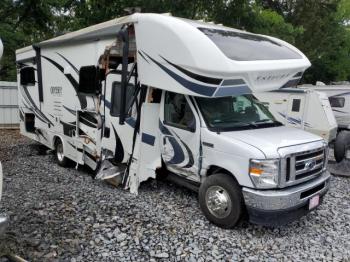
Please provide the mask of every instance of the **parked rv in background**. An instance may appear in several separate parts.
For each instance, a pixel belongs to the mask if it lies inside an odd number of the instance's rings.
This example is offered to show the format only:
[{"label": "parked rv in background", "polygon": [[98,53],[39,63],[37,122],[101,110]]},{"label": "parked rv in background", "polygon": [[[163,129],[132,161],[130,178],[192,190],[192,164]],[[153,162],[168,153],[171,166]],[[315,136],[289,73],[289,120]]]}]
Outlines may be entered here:
[{"label": "parked rv in background", "polygon": [[286,89],[275,91],[259,93],[255,94],[259,100],[265,103],[276,118],[280,122],[287,126],[303,129],[304,130],[313,133],[322,137],[329,143],[334,142],[337,134],[337,123],[334,116],[326,94],[312,90],[300,88],[286,88]]},{"label": "parked rv in background", "polygon": [[86,164],[96,171],[98,178],[118,177],[124,187],[137,194],[140,182],[156,177],[157,170],[167,170],[170,178],[199,192],[199,201],[202,211],[209,220],[219,226],[227,228],[234,227],[247,210],[250,221],[262,224],[284,224],[296,219],[317,207],[328,190],[330,175],[326,168],[328,150],[327,143],[319,136],[293,128],[282,126],[262,104],[253,96],[252,92],[261,92],[296,85],[311,62],[299,50],[287,43],[278,39],[237,30],[223,26],[158,14],[133,14],[74,32],[21,49],[17,51],[19,102],[22,134],[55,150],[58,163],[64,166],[70,160],[82,165]]},{"label": "parked rv in background", "polygon": [[334,153],[336,161],[339,162],[343,160],[344,158],[349,157],[350,145],[350,85],[323,85],[322,86],[320,82],[318,85],[304,85],[297,87],[306,90],[313,90],[325,93],[328,97],[333,112],[338,125],[337,136],[334,145]]}]

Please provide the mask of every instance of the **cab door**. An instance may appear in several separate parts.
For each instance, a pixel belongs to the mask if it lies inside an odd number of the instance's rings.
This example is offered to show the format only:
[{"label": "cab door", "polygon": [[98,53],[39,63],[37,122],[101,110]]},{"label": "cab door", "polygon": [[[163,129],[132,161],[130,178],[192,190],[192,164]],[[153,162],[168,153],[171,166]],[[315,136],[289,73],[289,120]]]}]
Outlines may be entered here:
[{"label": "cab door", "polygon": [[171,171],[192,180],[199,181],[199,173],[200,165],[199,161],[200,157],[200,124],[197,112],[192,102],[189,97],[184,95],[170,92],[163,92],[161,107],[161,117],[159,125],[160,129],[160,144],[162,158],[167,168]]}]

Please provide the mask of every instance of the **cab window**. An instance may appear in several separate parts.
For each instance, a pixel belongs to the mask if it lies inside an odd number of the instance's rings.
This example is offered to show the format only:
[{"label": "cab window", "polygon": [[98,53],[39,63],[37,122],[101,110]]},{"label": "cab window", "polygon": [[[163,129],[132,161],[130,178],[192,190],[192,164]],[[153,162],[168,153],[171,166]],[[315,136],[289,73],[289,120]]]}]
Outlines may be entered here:
[{"label": "cab window", "polygon": [[165,124],[179,128],[184,129],[191,131],[195,131],[195,118],[193,113],[184,95],[170,92],[166,92],[165,96],[164,109],[164,120]]}]

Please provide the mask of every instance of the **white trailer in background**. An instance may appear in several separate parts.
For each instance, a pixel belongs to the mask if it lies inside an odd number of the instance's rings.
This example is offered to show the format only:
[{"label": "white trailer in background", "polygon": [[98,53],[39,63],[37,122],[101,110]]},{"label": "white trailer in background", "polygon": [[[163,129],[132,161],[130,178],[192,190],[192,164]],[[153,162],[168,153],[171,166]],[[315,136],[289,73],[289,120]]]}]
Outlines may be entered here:
[{"label": "white trailer in background", "polygon": [[336,138],[334,145],[334,153],[336,161],[339,162],[345,158],[349,158],[350,140],[350,85],[304,85],[299,87],[306,90],[313,90],[325,93],[328,97],[333,112],[338,125],[338,130]]},{"label": "white trailer in background", "polygon": [[18,89],[17,84],[16,82],[12,82],[0,81],[0,129],[15,129],[19,128],[19,122],[18,101]]},{"label": "white trailer in background", "polygon": [[301,88],[286,88],[286,89],[275,91],[259,93],[256,94],[257,98],[266,105],[273,114],[277,120],[287,126],[298,128],[313,133],[322,137],[329,143],[334,142],[337,134],[337,123],[333,114],[327,95],[324,93]]},{"label": "white trailer in background", "polygon": [[200,205],[207,218],[217,225],[227,228],[234,227],[247,209],[251,222],[266,224],[277,224],[288,223],[318,206],[329,187],[329,174],[326,169],[327,157],[327,145],[321,137],[299,130],[282,126],[251,93],[297,85],[305,69],[311,65],[308,59],[296,48],[276,38],[253,34],[217,25],[157,14],[135,14],[90,27],[30,46],[17,51],[19,97],[22,134],[56,150],[57,162],[63,166],[69,159],[79,164],[85,164],[96,170],[98,178],[119,177],[124,187],[136,193],[141,182],[156,177],[157,171],[167,169],[169,178],[198,191]]},{"label": "white trailer in background", "polygon": [[[7,226],[8,222],[8,217],[5,215],[0,215],[0,235],[3,234]],[[2,196],[3,178],[3,171],[1,161],[0,164],[0,201]],[[2,57],[3,51],[3,46],[1,38],[0,41],[0,62]]]}]

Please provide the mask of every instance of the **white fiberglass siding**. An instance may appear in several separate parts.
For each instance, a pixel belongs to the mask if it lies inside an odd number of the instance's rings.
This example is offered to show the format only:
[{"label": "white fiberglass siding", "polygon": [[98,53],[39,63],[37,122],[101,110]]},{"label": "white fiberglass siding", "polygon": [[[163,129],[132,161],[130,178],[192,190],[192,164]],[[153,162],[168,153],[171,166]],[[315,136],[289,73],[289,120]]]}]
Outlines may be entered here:
[{"label": "white fiberglass siding", "polygon": [[0,81],[0,128],[18,128],[19,123],[18,100],[18,94],[17,83],[15,82],[4,82]]}]

